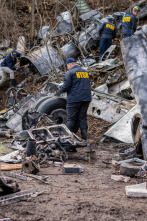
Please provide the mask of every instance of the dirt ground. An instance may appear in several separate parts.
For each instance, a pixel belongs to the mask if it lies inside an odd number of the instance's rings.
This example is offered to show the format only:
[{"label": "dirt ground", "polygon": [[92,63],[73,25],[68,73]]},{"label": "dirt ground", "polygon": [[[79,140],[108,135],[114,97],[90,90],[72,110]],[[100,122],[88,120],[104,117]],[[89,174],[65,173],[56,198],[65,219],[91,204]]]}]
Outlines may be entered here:
[{"label": "dirt ground", "polygon": [[[112,159],[118,160],[119,158],[118,152],[120,148],[124,146],[125,144],[109,141],[102,143],[98,142],[100,141],[105,130],[104,129],[105,122],[97,119],[92,122],[92,118],[88,117],[89,127],[88,137],[92,143],[92,148],[96,153],[96,162],[89,162],[85,161],[86,152],[89,150],[87,148],[79,149],[77,153],[70,153],[69,158],[67,162],[80,164],[84,168],[84,172],[80,174],[65,174],[62,167],[55,167],[52,165],[47,168],[41,168],[40,172],[36,175],[40,175],[51,176],[48,179],[49,184],[42,184],[39,180],[25,181],[17,180],[22,191],[35,188],[39,191],[46,191],[41,195],[27,201],[23,201],[6,206],[0,208],[0,218],[11,218],[12,221],[91,221],[95,220],[102,221],[147,221],[147,199],[143,198],[127,198],[125,192],[125,186],[140,183],[144,180],[132,178],[129,183],[117,182],[111,179],[111,175],[114,171],[111,164]],[[95,128],[97,124],[97,132]]]}]

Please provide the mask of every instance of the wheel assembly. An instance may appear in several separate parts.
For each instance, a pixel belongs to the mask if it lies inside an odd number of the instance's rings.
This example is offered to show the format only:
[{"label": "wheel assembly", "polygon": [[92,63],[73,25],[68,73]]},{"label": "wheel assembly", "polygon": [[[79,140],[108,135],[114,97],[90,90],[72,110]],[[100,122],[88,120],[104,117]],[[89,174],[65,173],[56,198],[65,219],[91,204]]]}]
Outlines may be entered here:
[{"label": "wheel assembly", "polygon": [[51,116],[52,120],[56,122],[58,124],[66,124],[67,120],[66,105],[66,99],[57,97],[53,97],[55,98],[49,98],[43,101],[41,104],[41,101],[39,107],[37,104],[37,111],[39,111],[41,113],[46,113],[46,114]]}]

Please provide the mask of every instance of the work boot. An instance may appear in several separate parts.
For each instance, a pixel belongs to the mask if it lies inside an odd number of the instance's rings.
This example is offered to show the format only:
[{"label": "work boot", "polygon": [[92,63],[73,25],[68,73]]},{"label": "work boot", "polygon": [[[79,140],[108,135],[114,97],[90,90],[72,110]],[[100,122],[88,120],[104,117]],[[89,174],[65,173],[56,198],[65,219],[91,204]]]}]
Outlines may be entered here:
[{"label": "work boot", "polygon": [[86,140],[87,138],[87,131],[88,130],[85,129],[81,130],[81,135],[83,140]]},{"label": "work boot", "polygon": [[16,87],[16,80],[15,79],[11,79],[11,83],[13,87]]}]

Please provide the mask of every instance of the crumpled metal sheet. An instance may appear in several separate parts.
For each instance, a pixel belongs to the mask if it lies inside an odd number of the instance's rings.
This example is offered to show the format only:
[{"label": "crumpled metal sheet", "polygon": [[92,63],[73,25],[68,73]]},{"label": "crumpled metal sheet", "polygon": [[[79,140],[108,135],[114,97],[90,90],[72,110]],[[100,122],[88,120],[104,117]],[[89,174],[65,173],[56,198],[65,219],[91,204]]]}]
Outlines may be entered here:
[{"label": "crumpled metal sheet", "polygon": [[147,16],[147,5],[143,7],[138,14],[137,18],[139,19],[143,18]]},{"label": "crumpled metal sheet", "polygon": [[139,106],[142,117],[142,123],[141,136],[144,159],[147,160],[147,109],[147,38],[146,38],[142,35],[135,35],[124,39],[121,43],[121,48],[125,67],[128,78],[133,89],[134,94],[137,102]]},{"label": "crumpled metal sheet", "polygon": [[90,103],[87,114],[94,117],[99,118],[111,123],[115,123],[116,122],[126,114],[135,104],[132,102],[128,101],[124,99],[123,101],[121,97],[114,96],[106,93],[105,93],[94,91],[94,92],[91,103]]},{"label": "crumpled metal sheet", "polygon": [[38,38],[40,39],[44,38],[45,40],[50,33],[50,25],[45,25],[47,26],[43,26],[41,29],[41,30],[38,31]]},{"label": "crumpled metal sheet", "polygon": [[[98,44],[99,39],[98,37],[100,25],[101,24],[97,25],[99,24],[95,25],[97,24],[91,24],[86,30],[82,30],[79,35],[79,43],[82,49],[83,50],[87,51],[89,49],[97,46]],[[74,36],[74,37],[76,41],[76,36]]]},{"label": "crumpled metal sheet", "polygon": [[[7,121],[6,126],[11,129],[14,129],[15,132],[18,132],[22,130],[22,117],[27,110],[33,108],[36,101],[35,98],[31,97],[30,98],[30,99],[26,101],[26,102],[22,104],[21,108],[14,114],[13,114],[11,118]],[[21,104],[21,100],[20,103],[18,104]]]},{"label": "crumpled metal sheet", "polygon": [[59,23],[57,26],[57,27],[54,32],[52,36],[54,37],[55,36],[61,35],[65,34],[69,32],[72,32],[73,30],[72,24],[68,23],[68,22],[64,20],[60,22]]},{"label": "crumpled metal sheet", "polygon": [[127,98],[131,98],[133,97],[134,99],[131,89],[130,84],[128,80],[123,80],[123,81],[109,87],[109,90],[108,90],[110,94],[118,95],[119,96],[123,97],[127,99]]},{"label": "crumpled metal sheet", "polygon": [[39,119],[42,114],[36,111],[27,110],[22,117],[22,126],[23,130],[27,130],[31,128],[32,127],[36,126],[36,123],[37,125]]},{"label": "crumpled metal sheet", "polygon": [[12,153],[7,154],[3,156],[0,156],[0,161],[2,162],[9,163],[7,162],[12,163],[20,163],[22,160],[20,153],[20,151],[19,150],[15,150],[17,151],[13,151]]},{"label": "crumpled metal sheet", "polygon": [[140,28],[142,29],[137,30],[135,33],[135,35],[141,35],[145,37],[147,37],[147,24],[144,25]]},{"label": "crumpled metal sheet", "polygon": [[[61,49],[61,50],[63,54],[66,59],[70,57],[72,57],[77,58],[80,54],[79,46],[80,44],[81,49],[86,52],[90,49],[98,46],[99,38],[98,40],[99,29],[100,25],[96,24],[91,24],[87,29],[83,30],[82,31],[76,35],[73,35],[73,42],[70,42],[64,45]],[[78,43],[79,41],[79,45],[78,45],[77,41]],[[78,38],[77,40],[77,36],[78,35]]]},{"label": "crumpled metal sheet", "polygon": [[147,126],[147,114],[146,116],[147,110],[147,61],[147,39],[144,37],[140,35],[139,36],[135,35],[134,36],[126,38],[121,42],[121,48],[125,67],[128,78],[133,89],[134,94],[138,104],[139,104],[141,113],[143,118],[143,124]]},{"label": "crumpled metal sheet", "polygon": [[72,42],[70,42],[66,44],[61,48],[61,50],[63,54],[66,59],[71,57],[76,58],[80,55],[80,51],[77,45]]},{"label": "crumpled metal sheet", "polygon": [[136,104],[131,110],[116,123],[104,134],[107,137],[109,137],[125,143],[131,144],[134,143],[132,136],[131,125],[131,121],[133,116],[137,113],[139,113],[139,108]]},{"label": "crumpled metal sheet", "polygon": [[118,29],[121,27],[122,23],[122,19],[125,13],[123,12],[115,12],[115,14],[114,12],[112,16],[114,17],[116,26]]},{"label": "crumpled metal sheet", "polygon": [[96,9],[94,10],[93,10],[89,12],[85,13],[80,16],[80,18],[84,21],[90,20],[91,21],[97,19],[102,19],[103,17],[103,15],[98,11],[100,10]]},{"label": "crumpled metal sheet", "polygon": [[32,51],[31,53],[26,56],[21,57],[21,65],[26,65],[24,64],[32,63],[41,75],[43,75],[47,74],[51,71],[53,70],[52,64],[57,68],[63,65],[64,63],[62,58],[59,54],[54,48],[49,45],[47,45],[48,47],[49,55],[50,53],[51,61],[48,55],[47,48],[46,46],[44,46],[40,47],[36,50]]},{"label": "crumpled metal sheet", "polygon": [[44,123],[45,125],[49,124],[50,125],[54,123],[48,118],[48,116],[46,114],[37,112],[36,110],[27,110],[23,116],[22,117],[22,126],[23,130],[30,130],[28,129],[37,127],[38,124]]}]

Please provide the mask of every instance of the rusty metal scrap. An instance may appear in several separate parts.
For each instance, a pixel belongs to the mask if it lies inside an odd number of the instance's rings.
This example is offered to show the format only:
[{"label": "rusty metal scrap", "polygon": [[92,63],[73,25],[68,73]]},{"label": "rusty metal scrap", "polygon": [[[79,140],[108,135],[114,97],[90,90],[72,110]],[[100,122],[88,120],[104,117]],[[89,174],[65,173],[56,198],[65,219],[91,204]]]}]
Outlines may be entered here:
[{"label": "rusty metal scrap", "polygon": [[22,200],[25,201],[23,200],[28,200],[41,194],[45,192],[43,191],[38,192],[36,189],[31,189],[33,190],[28,190],[17,193],[11,194],[4,196],[0,197],[0,206],[3,206],[8,205],[13,203],[18,202]]},{"label": "rusty metal scrap", "polygon": [[12,133],[11,135],[9,129],[8,131],[4,131],[0,130],[0,137],[13,138]]},{"label": "rusty metal scrap", "polygon": [[30,178],[19,174],[8,172],[3,172],[4,175],[8,177],[11,177],[17,179],[28,181],[33,180]]}]

